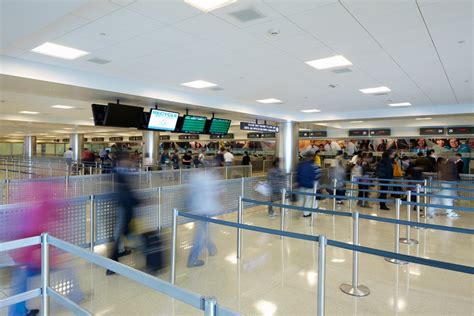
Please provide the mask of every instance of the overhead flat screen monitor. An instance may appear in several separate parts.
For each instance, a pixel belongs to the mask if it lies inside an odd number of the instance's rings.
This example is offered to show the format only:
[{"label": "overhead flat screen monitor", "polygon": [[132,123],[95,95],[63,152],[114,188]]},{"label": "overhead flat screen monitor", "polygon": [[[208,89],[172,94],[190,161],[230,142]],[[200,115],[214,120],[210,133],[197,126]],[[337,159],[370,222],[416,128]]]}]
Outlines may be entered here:
[{"label": "overhead flat screen monitor", "polygon": [[201,116],[185,115],[183,118],[182,127],[181,125],[180,131],[184,133],[193,133],[195,134],[204,133],[204,131],[207,119],[206,117]]},{"label": "overhead flat screen monitor", "polygon": [[174,131],[179,117],[179,113],[175,112],[163,111],[164,110],[151,109],[148,125],[148,129],[163,131]]},{"label": "overhead flat screen monitor", "polygon": [[107,126],[119,127],[134,128],[138,128],[142,121],[143,111],[143,107],[139,107],[127,105],[119,104],[109,103],[106,112],[104,125]]},{"label": "overhead flat screen monitor", "polygon": [[141,130],[148,130],[148,125],[150,116],[150,112],[145,112],[145,110],[142,114],[142,120],[138,129]]},{"label": "overhead flat screen monitor", "polygon": [[227,134],[229,130],[231,124],[231,120],[224,119],[218,118],[214,118],[210,120],[210,125],[208,131],[209,134],[221,134],[219,135]]},{"label": "overhead flat screen monitor", "polygon": [[94,125],[99,126],[103,126],[107,109],[107,105],[93,104],[91,104],[92,112],[94,121]]}]

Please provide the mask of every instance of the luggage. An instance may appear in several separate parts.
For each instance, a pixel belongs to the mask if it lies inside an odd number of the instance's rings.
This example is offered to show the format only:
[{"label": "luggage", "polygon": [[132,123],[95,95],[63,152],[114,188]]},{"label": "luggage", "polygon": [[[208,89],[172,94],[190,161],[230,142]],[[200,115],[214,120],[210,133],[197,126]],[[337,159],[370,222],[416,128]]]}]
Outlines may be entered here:
[{"label": "luggage", "polygon": [[150,231],[152,232],[147,232],[143,234],[144,244],[145,248],[143,252],[145,256],[147,270],[151,272],[156,272],[161,269],[165,268],[165,253],[166,247],[158,231]]}]

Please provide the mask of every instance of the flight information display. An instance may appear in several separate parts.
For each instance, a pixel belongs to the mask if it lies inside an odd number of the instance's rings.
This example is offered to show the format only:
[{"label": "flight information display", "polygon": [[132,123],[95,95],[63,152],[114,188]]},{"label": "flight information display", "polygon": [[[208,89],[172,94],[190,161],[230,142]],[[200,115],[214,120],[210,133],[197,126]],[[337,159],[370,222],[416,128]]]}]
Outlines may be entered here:
[{"label": "flight information display", "polygon": [[206,117],[199,116],[185,115],[183,118],[183,123],[181,128],[181,132],[186,133],[196,133],[194,134],[204,133],[204,131],[207,119]]},{"label": "flight information display", "polygon": [[230,127],[231,121],[231,120],[224,119],[218,118],[213,118],[210,125],[209,132],[211,134],[227,134]]},{"label": "flight information display", "polygon": [[175,130],[179,115],[179,113],[159,110],[155,109],[151,109],[150,116],[148,124],[148,129],[158,130],[163,131],[173,131]]}]

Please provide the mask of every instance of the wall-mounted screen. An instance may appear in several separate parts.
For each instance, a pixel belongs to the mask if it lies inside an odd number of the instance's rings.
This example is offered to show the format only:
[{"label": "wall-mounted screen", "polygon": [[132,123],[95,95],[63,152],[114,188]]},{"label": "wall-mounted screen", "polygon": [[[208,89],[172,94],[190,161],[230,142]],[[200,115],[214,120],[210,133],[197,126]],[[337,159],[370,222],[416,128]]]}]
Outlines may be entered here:
[{"label": "wall-mounted screen", "polygon": [[229,130],[231,124],[231,120],[224,119],[218,118],[214,118],[210,120],[210,125],[208,131],[209,134],[221,134],[219,135],[227,134]]},{"label": "wall-mounted screen", "polygon": [[109,103],[106,112],[104,126],[122,127],[133,128],[138,128],[142,121],[143,107],[139,107],[121,104]]},{"label": "wall-mounted screen", "polygon": [[193,133],[195,134],[204,133],[204,131],[207,119],[207,118],[202,116],[184,115],[182,125],[180,131],[184,133]]},{"label": "wall-mounted screen", "polygon": [[179,114],[176,112],[172,112],[154,109],[152,109],[150,113],[148,124],[148,129],[163,131],[174,131],[179,117]]},{"label": "wall-mounted screen", "polygon": [[95,126],[103,126],[107,109],[107,105],[95,104],[91,104],[92,112]]}]

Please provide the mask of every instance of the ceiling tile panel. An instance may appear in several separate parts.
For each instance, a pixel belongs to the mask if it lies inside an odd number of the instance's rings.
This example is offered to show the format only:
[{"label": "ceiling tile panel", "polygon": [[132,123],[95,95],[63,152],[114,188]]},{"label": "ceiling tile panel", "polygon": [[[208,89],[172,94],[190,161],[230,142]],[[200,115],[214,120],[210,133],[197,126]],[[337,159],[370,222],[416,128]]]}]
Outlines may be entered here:
[{"label": "ceiling tile panel", "polygon": [[162,23],[168,24],[172,24],[192,17],[198,15],[205,14],[199,10],[194,7],[187,4],[181,0],[154,1],[148,0],[140,0],[126,7],[133,11],[154,19]]}]

